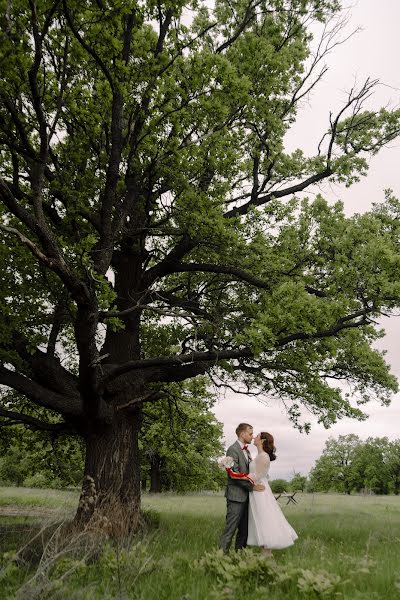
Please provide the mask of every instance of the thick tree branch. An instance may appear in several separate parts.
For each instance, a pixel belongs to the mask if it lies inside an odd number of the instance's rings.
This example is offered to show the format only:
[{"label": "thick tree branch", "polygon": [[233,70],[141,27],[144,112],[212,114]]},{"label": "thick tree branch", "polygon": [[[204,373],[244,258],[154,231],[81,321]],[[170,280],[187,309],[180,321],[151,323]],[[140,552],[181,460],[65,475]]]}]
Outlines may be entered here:
[{"label": "thick tree branch", "polygon": [[51,423],[43,421],[35,417],[14,411],[6,410],[0,406],[0,416],[10,420],[5,422],[0,421],[0,427],[13,424],[23,424],[32,429],[57,433],[61,433],[63,430],[68,429],[68,425],[64,422],[60,423]]},{"label": "thick tree branch", "polygon": [[20,240],[41,263],[50,269],[54,270],[54,263],[41,251],[39,247],[26,236],[16,228],[7,226],[0,223],[0,230],[13,235],[17,236]]},{"label": "thick tree branch", "polygon": [[225,359],[233,359],[243,357],[249,357],[254,354],[249,348],[240,350],[228,350],[217,352],[195,352],[187,354],[172,356],[165,356],[140,360],[129,361],[124,364],[113,367],[109,370],[104,379],[104,384],[125,373],[135,370],[146,370],[155,367],[179,367],[186,364],[200,362],[216,362]]},{"label": "thick tree branch", "polygon": [[[76,277],[70,270],[61,256],[55,257],[51,253],[47,254],[36,244],[18,229],[6,225],[0,224],[0,229],[18,237],[23,244],[27,246],[30,251],[45,267],[50,269],[62,279],[70,291],[73,298],[77,303],[85,305],[92,304],[90,293],[85,284]],[[40,230],[39,226],[35,223],[34,217],[23,208],[16,203],[7,185],[3,187],[3,182],[0,177],[0,199],[3,199],[6,205],[8,204],[14,208],[16,216],[21,215],[22,221],[27,214],[27,222],[30,223],[33,218],[33,231]]]},{"label": "thick tree branch", "polygon": [[53,316],[53,321],[48,341],[47,350],[47,354],[53,357],[55,354],[56,345],[58,336],[66,320],[69,315],[66,309],[65,302],[59,301],[54,309]]},{"label": "thick tree branch", "polygon": [[39,162],[32,162],[30,168],[30,172],[32,187],[32,200],[35,216],[43,233],[45,234],[47,245],[55,246],[54,241],[46,223],[42,202],[43,198],[43,183],[49,152],[49,143],[50,139],[47,134],[47,124],[45,112],[42,103],[42,94],[39,86],[38,77],[39,70],[41,66],[43,57],[43,40],[49,29],[60,0],[56,0],[48,14],[45,20],[42,32],[40,32],[39,27],[36,2],[33,0],[29,0],[31,11],[31,21],[35,51],[32,65],[28,72],[28,78],[31,90],[33,107],[37,118],[40,143],[39,157]]},{"label": "thick tree branch", "polygon": [[207,263],[187,263],[171,262],[169,266],[169,272],[165,266],[164,275],[181,272],[206,272],[231,275],[235,278],[248,283],[256,287],[264,289],[269,289],[271,284],[237,267],[230,265],[222,265]]},{"label": "thick tree branch", "polygon": [[[276,346],[277,348],[282,347],[294,341],[301,341],[314,340],[329,337],[336,337],[342,330],[353,328],[358,328],[368,323],[366,315],[377,311],[375,307],[370,309],[363,309],[341,318],[330,328],[328,329],[312,333],[306,333],[300,332],[289,335],[282,338],[277,341]],[[352,321],[358,317],[362,317],[359,321]]]},{"label": "thick tree branch", "polygon": [[166,11],[165,18],[163,18],[162,11],[162,4],[159,0],[157,3],[158,7],[159,19],[159,35],[156,46],[155,51],[155,56],[157,56],[162,52],[164,45],[165,39],[173,17],[174,13],[174,9],[170,8]]},{"label": "thick tree branch", "polygon": [[206,374],[210,367],[210,362],[196,362],[187,365],[157,367],[150,369],[146,372],[146,382],[151,383],[166,383],[183,381],[197,376]]},{"label": "thick tree branch", "polygon": [[67,416],[77,417],[83,414],[82,408],[79,397],[64,396],[47,389],[34,381],[22,375],[8,369],[0,364],[0,385],[4,385],[11,388],[27,397],[36,404],[53,410]]},{"label": "thick tree branch", "polygon": [[85,41],[82,36],[79,32],[73,21],[67,5],[67,0],[63,0],[63,7],[67,22],[74,36],[84,49],[94,60],[97,65],[98,65],[108,81],[112,91],[115,92],[115,83],[111,74],[109,70],[104,62],[101,58]]},{"label": "thick tree branch", "polygon": [[[267,290],[271,288],[270,282],[257,277],[246,271],[232,265],[222,265],[207,263],[175,263],[171,261],[171,263],[164,265],[163,276],[180,272],[206,272],[230,275],[236,279],[248,283],[253,286],[258,288]],[[322,298],[327,296],[324,292],[311,286],[305,285],[304,288],[308,293]],[[136,311],[136,308],[131,309]]]},{"label": "thick tree branch", "polygon": [[[128,361],[124,364],[111,367],[104,379],[104,384],[124,374],[134,370],[139,370],[144,373],[147,369],[158,369],[169,368],[173,367],[177,369],[185,365],[189,365],[197,363],[208,364],[208,369],[211,363],[217,363],[222,360],[231,360],[243,358],[254,358],[254,351],[250,348],[243,348],[241,349],[235,349],[216,351],[194,352],[180,355],[170,356],[163,356],[141,360]],[[360,327],[368,323],[367,315],[376,311],[375,307],[360,309],[360,310],[341,318],[328,329],[311,333],[299,332],[278,339],[270,351],[275,350],[295,341],[308,341],[337,336],[342,330]],[[356,321],[353,320],[362,317]]]},{"label": "thick tree branch", "polygon": [[[120,176],[120,167],[123,149],[126,143],[126,139],[123,133],[123,117],[124,99],[121,84],[118,80],[112,89],[113,93],[111,116],[111,146],[109,155],[105,186],[102,198],[100,216],[100,238],[96,248],[96,253],[94,262],[97,270],[101,273],[105,274],[110,265],[112,256],[114,236],[113,217],[113,212],[116,200],[116,192]],[[121,58],[127,66],[130,57],[132,37],[132,31],[134,23],[134,14],[128,14],[124,19],[123,46]]]},{"label": "thick tree branch", "polygon": [[217,48],[215,52],[218,54],[222,52],[233,44],[245,30],[248,25],[256,18],[256,8],[263,2],[259,1],[253,2],[255,1],[251,0],[248,5],[244,16],[241,22],[232,36]]},{"label": "thick tree branch", "polygon": [[273,199],[285,197],[299,192],[314,184],[319,182],[333,174],[331,167],[327,166],[324,170],[311,176],[299,183],[289,187],[280,190],[276,190],[264,195],[259,196],[240,206],[232,209],[224,214],[224,217],[229,218],[239,215],[245,215],[252,208],[262,206]]},{"label": "thick tree branch", "polygon": [[188,234],[184,234],[182,238],[170,252],[166,255],[164,259],[145,273],[143,277],[143,283],[146,288],[149,288],[156,280],[170,272],[170,264],[177,262],[193,249],[199,242],[191,238]]}]

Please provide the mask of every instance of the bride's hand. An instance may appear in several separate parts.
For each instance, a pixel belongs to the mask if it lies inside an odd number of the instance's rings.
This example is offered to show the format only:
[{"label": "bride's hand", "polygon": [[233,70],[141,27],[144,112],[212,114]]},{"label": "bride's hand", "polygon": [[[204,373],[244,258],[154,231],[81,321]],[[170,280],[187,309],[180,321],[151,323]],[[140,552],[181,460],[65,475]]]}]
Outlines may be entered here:
[{"label": "bride's hand", "polygon": [[253,491],[261,491],[265,490],[265,486],[262,484],[255,484],[253,488]]}]

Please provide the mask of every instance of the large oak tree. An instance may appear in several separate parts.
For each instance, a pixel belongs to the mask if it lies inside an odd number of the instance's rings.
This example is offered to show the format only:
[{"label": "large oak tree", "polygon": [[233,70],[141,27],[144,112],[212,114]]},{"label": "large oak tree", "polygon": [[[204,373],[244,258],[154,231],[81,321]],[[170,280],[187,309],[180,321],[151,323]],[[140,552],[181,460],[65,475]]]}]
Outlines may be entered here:
[{"label": "large oak tree", "polygon": [[[368,213],[347,219],[340,204],[331,206],[321,197],[299,202],[295,195],[324,180],[351,184],[366,173],[368,158],[399,134],[400,111],[364,109],[375,81],[352,89],[338,114],[327,113],[327,127],[314,156],[285,152],[284,139],[303,100],[325,73],[324,57],[340,40],[340,6],[335,0],[217,0],[213,5],[199,1],[104,0],[1,0],[0,169],[2,288],[1,292],[0,383],[24,396],[30,404],[51,409],[58,418],[45,421],[4,401],[0,410],[2,421],[82,435],[86,446],[85,478],[76,521],[83,524],[112,505],[111,519],[126,518],[134,525],[140,508],[140,479],[137,438],[143,404],[163,397],[165,385],[209,373],[217,385],[225,384],[282,399],[296,424],[301,402],[327,425],[344,414],[361,418],[361,411],[332,382],[346,379],[362,403],[374,395],[386,403],[397,383],[372,343],[380,335],[375,319],[396,309],[400,301],[399,203],[391,197]],[[322,32],[317,44],[310,32]]]}]

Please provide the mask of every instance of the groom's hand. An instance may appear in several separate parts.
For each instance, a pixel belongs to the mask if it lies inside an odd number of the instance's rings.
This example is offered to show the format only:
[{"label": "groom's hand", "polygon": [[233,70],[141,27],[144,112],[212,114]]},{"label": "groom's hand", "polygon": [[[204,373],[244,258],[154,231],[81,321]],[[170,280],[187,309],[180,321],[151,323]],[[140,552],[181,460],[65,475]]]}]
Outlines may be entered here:
[{"label": "groom's hand", "polygon": [[253,488],[253,491],[261,491],[265,490],[265,486],[262,484],[255,484]]}]

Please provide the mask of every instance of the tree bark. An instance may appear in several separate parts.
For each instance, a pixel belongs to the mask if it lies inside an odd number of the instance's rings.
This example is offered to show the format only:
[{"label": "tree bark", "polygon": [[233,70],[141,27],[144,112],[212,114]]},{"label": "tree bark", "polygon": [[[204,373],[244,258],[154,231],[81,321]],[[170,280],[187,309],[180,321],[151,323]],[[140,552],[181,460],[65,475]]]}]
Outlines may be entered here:
[{"label": "tree bark", "polygon": [[86,435],[86,452],[84,478],[78,509],[75,518],[76,525],[80,528],[90,526],[102,528],[117,536],[126,534],[137,529],[140,518],[140,468],[138,442],[138,436],[141,420],[141,411],[139,407],[128,412],[116,411],[111,424],[100,424],[92,427]]}]

